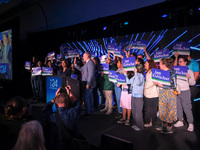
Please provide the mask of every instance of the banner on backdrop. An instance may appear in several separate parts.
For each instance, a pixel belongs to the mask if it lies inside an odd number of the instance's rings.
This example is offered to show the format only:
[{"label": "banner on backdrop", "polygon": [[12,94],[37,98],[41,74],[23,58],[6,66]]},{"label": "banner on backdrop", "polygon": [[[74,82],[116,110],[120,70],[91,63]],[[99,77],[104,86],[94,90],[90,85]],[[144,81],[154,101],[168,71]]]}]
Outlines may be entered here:
[{"label": "banner on backdrop", "polygon": [[188,72],[188,67],[186,66],[174,66],[173,68],[176,72],[177,78],[180,79],[186,80],[187,79],[186,75]]},{"label": "banner on backdrop", "polygon": [[158,69],[152,68],[152,78],[153,82],[158,82],[164,85],[170,85],[170,71],[166,71]]},{"label": "banner on backdrop", "polygon": [[33,67],[32,70],[32,76],[36,76],[41,75],[41,67]]},{"label": "banner on backdrop", "polygon": [[132,44],[132,49],[145,49],[143,48],[147,46],[146,45],[148,44],[148,41],[146,40],[140,40],[138,41],[134,41]]},{"label": "banner on backdrop", "polygon": [[126,79],[125,75],[121,74],[117,74],[115,75],[117,82],[117,83],[122,84],[128,84],[126,83]]},{"label": "banner on backdrop", "polygon": [[135,57],[131,57],[127,58],[124,58],[123,61],[123,67],[125,71],[134,71],[135,65],[136,67],[135,62]]},{"label": "banner on backdrop", "polygon": [[109,64],[105,63],[101,63],[99,66],[99,73],[109,74]]},{"label": "banner on backdrop", "polygon": [[117,74],[116,71],[113,71],[109,70],[109,81],[116,83],[117,82],[116,79],[115,75]]},{"label": "banner on backdrop", "polygon": [[173,45],[173,50],[172,54],[174,54],[178,52],[180,55],[190,55],[190,43],[188,42],[175,42]]},{"label": "banner on backdrop", "polygon": [[164,58],[169,57],[169,49],[162,49],[164,50],[160,50],[154,51],[154,62],[159,62],[160,60],[160,59]]},{"label": "banner on backdrop", "polygon": [[42,76],[54,75],[53,74],[53,68],[51,67],[42,67]]},{"label": "banner on backdrop", "polygon": [[30,70],[31,66],[31,62],[27,61],[25,61],[25,69]]}]

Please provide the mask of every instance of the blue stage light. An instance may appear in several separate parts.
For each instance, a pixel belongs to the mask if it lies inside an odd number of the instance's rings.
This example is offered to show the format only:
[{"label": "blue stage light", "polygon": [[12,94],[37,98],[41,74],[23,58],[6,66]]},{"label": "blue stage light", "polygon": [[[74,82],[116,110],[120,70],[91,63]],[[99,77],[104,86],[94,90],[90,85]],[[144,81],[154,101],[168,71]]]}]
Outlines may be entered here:
[{"label": "blue stage light", "polygon": [[162,17],[165,18],[167,17],[167,14],[163,14]]},{"label": "blue stage light", "polygon": [[198,9],[200,12],[200,7]]},{"label": "blue stage light", "polygon": [[125,23],[124,21],[124,25],[128,25],[130,23],[126,21]]},{"label": "blue stage light", "polygon": [[106,25],[104,28],[103,26],[103,30],[106,30],[107,29]]},{"label": "blue stage light", "polygon": [[200,99],[200,98],[196,98],[198,99],[194,99],[194,101],[199,101]]}]

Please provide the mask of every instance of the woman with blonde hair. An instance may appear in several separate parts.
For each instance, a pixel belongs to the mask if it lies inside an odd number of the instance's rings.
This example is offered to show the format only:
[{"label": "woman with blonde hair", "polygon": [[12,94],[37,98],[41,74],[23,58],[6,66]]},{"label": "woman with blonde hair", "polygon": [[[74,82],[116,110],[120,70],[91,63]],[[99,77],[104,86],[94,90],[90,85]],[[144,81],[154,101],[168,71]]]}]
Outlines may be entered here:
[{"label": "woman with blonde hair", "polygon": [[34,120],[35,121],[31,121],[24,124],[21,129],[19,133],[19,135],[16,143],[14,147],[13,146],[13,150],[46,150],[45,146],[44,145],[44,141],[43,130],[42,126],[38,121]]}]

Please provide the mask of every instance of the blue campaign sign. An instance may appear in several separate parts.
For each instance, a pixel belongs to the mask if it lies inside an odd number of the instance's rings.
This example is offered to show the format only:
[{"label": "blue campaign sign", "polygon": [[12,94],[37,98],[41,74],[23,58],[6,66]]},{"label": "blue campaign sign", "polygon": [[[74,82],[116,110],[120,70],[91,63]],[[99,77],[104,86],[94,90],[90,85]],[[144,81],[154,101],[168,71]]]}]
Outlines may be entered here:
[{"label": "blue campaign sign", "polygon": [[95,52],[91,52],[91,58],[95,58],[96,57],[96,53]]},{"label": "blue campaign sign", "polygon": [[190,55],[190,43],[188,42],[175,42],[173,45],[173,50],[172,54],[174,54],[178,52],[179,54],[184,55]]},{"label": "blue campaign sign", "polygon": [[5,79],[9,79],[10,77],[9,68],[9,64],[7,63],[0,63],[0,74],[1,78]]},{"label": "blue campaign sign", "polygon": [[77,74],[71,74],[71,78],[73,78],[73,79],[77,80],[78,76]]},{"label": "blue campaign sign", "polygon": [[152,68],[152,78],[153,82],[158,82],[164,85],[170,85],[170,71],[166,71],[158,69]]},{"label": "blue campaign sign", "polygon": [[121,84],[126,84],[126,79],[125,75],[121,74],[116,74],[115,76],[118,83]]},{"label": "blue campaign sign", "polygon": [[52,73],[53,69],[52,67],[42,67],[42,75],[45,76],[49,75],[53,75],[53,71]]},{"label": "blue campaign sign", "polygon": [[54,60],[55,58],[55,52],[51,52],[47,54],[47,55],[48,60],[50,60],[50,58],[51,56]]},{"label": "blue campaign sign", "polygon": [[114,82],[114,83],[117,82],[115,76],[117,74],[116,71],[113,71],[109,70],[109,81]]},{"label": "blue campaign sign", "polygon": [[64,54],[58,54],[56,55],[57,61],[61,59],[63,55]]},{"label": "blue campaign sign", "polygon": [[105,63],[101,63],[98,68],[99,68],[99,73],[109,74],[109,64]]},{"label": "blue campaign sign", "polygon": [[109,43],[108,42],[107,47],[108,52],[114,53],[112,52],[114,52],[116,47],[115,44],[111,44]]},{"label": "blue campaign sign", "polygon": [[30,70],[31,62],[27,61],[25,61],[25,69],[26,69]]},{"label": "blue campaign sign", "polygon": [[121,47],[116,47],[114,52],[114,56],[118,56],[118,57],[122,55],[121,52]]},{"label": "blue campaign sign", "polygon": [[143,48],[147,46],[146,45],[148,44],[148,41],[146,40],[140,40],[138,41],[134,41],[132,45],[132,49],[145,49]]},{"label": "blue campaign sign", "polygon": [[127,58],[124,58],[123,61],[123,67],[125,71],[133,71],[135,67],[135,57],[131,57]]},{"label": "blue campaign sign", "polygon": [[122,48],[123,49],[127,49],[130,45],[130,43],[128,39],[126,38],[124,38],[121,42],[120,44]]},{"label": "blue campaign sign", "polygon": [[55,94],[58,89],[61,85],[62,81],[61,77],[56,77],[50,76],[52,77],[46,77],[46,101],[47,103],[52,100],[55,96]]},{"label": "blue campaign sign", "polygon": [[158,61],[162,58],[170,57],[169,54],[169,49],[165,49],[161,50],[158,50],[153,52],[154,56],[154,61],[156,62],[160,62]]},{"label": "blue campaign sign", "polygon": [[186,75],[188,72],[188,67],[186,66],[174,66],[173,68],[176,72],[177,78],[182,79],[187,79]]},{"label": "blue campaign sign", "polygon": [[32,70],[32,76],[36,76],[41,75],[41,67],[33,67]]}]

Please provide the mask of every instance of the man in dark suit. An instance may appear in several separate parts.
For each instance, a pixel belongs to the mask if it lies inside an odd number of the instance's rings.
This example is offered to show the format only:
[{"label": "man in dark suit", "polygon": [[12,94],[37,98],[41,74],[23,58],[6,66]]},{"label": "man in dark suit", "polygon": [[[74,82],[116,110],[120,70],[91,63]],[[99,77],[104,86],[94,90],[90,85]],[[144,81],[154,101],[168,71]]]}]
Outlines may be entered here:
[{"label": "man in dark suit", "polygon": [[88,116],[92,114],[93,110],[93,89],[96,85],[95,76],[95,65],[91,59],[91,54],[89,52],[85,52],[83,55],[83,60],[85,63],[85,65],[81,67],[76,64],[76,57],[74,61],[75,65],[75,69],[76,67],[80,72],[81,70],[82,76],[82,81],[83,91],[83,95],[86,111],[85,115]]}]

